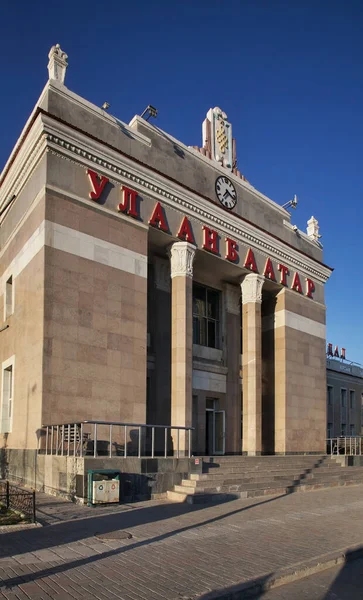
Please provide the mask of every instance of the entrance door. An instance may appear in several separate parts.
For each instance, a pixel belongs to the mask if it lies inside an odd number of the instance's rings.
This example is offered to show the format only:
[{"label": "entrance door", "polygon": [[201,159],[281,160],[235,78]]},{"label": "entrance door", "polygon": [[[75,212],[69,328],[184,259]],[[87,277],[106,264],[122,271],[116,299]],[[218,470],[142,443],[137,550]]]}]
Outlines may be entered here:
[{"label": "entrance door", "polygon": [[225,410],[216,410],[208,408],[206,410],[206,455],[221,455],[225,453]]}]

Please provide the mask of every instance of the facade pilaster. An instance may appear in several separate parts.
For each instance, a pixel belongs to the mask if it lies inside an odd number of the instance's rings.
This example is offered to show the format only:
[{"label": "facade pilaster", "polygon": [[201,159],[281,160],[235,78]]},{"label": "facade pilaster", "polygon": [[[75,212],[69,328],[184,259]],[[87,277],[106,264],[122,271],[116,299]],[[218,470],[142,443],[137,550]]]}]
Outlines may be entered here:
[{"label": "facade pilaster", "polygon": [[261,454],[262,448],[262,351],[261,318],[262,289],[264,280],[262,276],[251,273],[246,276],[241,283],[242,299],[242,316],[243,356],[242,360],[243,370],[243,452],[253,456]]},{"label": "facade pilaster", "polygon": [[[192,311],[193,263],[196,250],[195,246],[187,242],[176,242],[169,249],[171,272],[171,291],[172,295],[171,326],[172,357],[171,366],[171,426],[192,427],[192,381],[193,323]],[[181,456],[188,454],[188,446],[189,440],[188,436],[180,432],[179,437],[179,452]],[[177,452],[177,432],[172,430],[174,454]]]},{"label": "facade pilaster", "polygon": [[283,289],[277,294],[274,321],[275,351],[275,453],[280,454],[288,454],[311,453],[322,454],[326,452],[326,364],[325,306],[302,296],[289,289]]}]

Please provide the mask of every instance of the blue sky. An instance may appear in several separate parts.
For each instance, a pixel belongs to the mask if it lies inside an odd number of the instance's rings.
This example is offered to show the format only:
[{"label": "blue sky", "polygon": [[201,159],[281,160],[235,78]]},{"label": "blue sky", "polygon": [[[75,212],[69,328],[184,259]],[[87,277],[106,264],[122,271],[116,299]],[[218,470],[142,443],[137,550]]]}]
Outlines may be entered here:
[{"label": "blue sky", "polygon": [[178,0],[85,2],[65,0],[59,4],[3,0],[2,7],[0,105],[2,140],[0,146],[0,169],[5,162],[47,78],[48,50],[58,42],[70,57],[66,83],[69,88],[100,106],[106,99],[111,105],[110,112],[127,122],[150,103],[159,109],[157,125],[188,145],[201,144],[201,123],[210,107],[219,106],[227,113],[237,140],[238,167],[254,186],[280,204],[298,194],[299,204],[291,219],[303,230],[312,214],[318,219],[324,248],[324,262],[336,268],[326,288],[328,341],[347,348],[347,359],[363,363],[362,328],[363,186],[362,182],[363,136],[363,3],[359,0],[334,1],[224,0]]}]

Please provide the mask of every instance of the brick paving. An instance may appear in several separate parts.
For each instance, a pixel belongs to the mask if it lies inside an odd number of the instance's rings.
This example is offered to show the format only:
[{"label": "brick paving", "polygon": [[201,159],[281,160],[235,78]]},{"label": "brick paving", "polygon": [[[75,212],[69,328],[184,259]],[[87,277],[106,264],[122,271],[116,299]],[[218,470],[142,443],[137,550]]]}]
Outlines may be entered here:
[{"label": "brick paving", "polygon": [[[268,579],[278,570],[338,550],[363,543],[363,486],[349,486],[298,494],[233,501],[217,505],[187,505],[156,501],[113,507],[87,508],[44,495],[38,494],[39,516],[44,526],[40,528],[0,533],[0,598],[10,600],[86,598],[136,600],[209,600],[212,590],[231,591],[242,582]],[[132,534],[130,539],[125,538],[125,532]]]}]

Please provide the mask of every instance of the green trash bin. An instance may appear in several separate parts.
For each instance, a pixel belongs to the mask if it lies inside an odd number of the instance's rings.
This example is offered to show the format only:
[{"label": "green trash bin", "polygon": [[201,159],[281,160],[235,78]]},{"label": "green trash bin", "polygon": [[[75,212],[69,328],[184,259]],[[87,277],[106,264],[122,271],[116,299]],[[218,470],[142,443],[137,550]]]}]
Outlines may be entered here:
[{"label": "green trash bin", "polygon": [[120,501],[120,473],[121,472],[109,469],[101,469],[97,470],[88,470],[88,487],[87,494],[88,506],[93,506],[102,504],[119,503]]}]

